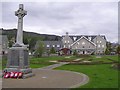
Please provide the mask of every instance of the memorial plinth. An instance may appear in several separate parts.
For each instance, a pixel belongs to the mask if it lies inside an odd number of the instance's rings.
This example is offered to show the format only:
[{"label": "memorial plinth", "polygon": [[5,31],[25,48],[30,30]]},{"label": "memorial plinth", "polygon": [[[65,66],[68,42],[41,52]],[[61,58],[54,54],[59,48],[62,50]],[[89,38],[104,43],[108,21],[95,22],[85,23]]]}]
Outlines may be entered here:
[{"label": "memorial plinth", "polygon": [[29,68],[29,61],[28,48],[24,47],[20,47],[16,46],[18,47],[13,47],[9,49],[8,54],[8,58],[7,65],[5,71],[10,72],[22,72],[23,74],[23,78],[25,78],[30,77],[34,75],[32,72],[32,70],[33,69]]},{"label": "memorial plinth", "polygon": [[23,5],[24,4],[20,4],[19,6],[19,10],[16,11],[15,14],[18,18],[18,25],[17,36],[16,43],[12,46],[14,47],[11,47],[8,51],[8,56],[7,65],[5,69],[3,70],[6,72],[21,72],[23,73],[23,77],[21,78],[25,78],[30,77],[34,75],[32,72],[32,70],[29,66],[29,55],[28,48],[27,48],[25,44],[24,46],[23,39],[23,18],[27,13],[28,12],[24,10]]}]

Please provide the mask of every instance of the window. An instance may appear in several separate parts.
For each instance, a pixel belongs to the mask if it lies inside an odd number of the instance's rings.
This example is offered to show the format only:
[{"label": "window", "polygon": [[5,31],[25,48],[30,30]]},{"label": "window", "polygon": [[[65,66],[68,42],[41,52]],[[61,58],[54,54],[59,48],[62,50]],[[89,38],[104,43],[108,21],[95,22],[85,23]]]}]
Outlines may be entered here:
[{"label": "window", "polygon": [[102,45],[102,48],[104,48],[104,45]]},{"label": "window", "polygon": [[52,46],[55,47],[55,45]]},{"label": "window", "polygon": [[69,47],[70,49],[70,44]]},{"label": "window", "polygon": [[84,43],[86,42],[82,42],[82,45],[86,44]]},{"label": "window", "polygon": [[47,47],[50,47],[50,45],[47,45]]},{"label": "window", "polygon": [[66,47],[64,44],[64,49]]},{"label": "window", "polygon": [[100,45],[97,46],[100,47]]},{"label": "window", "polygon": [[66,41],[65,42],[66,44]]},{"label": "window", "polygon": [[60,45],[57,45],[57,47],[60,47]]},{"label": "window", "polygon": [[97,43],[99,42],[98,40]]},{"label": "window", "polygon": [[68,42],[69,44],[69,41]]},{"label": "window", "polygon": [[82,47],[85,48],[85,46]]},{"label": "window", "polygon": [[101,44],[101,41],[100,42]]}]

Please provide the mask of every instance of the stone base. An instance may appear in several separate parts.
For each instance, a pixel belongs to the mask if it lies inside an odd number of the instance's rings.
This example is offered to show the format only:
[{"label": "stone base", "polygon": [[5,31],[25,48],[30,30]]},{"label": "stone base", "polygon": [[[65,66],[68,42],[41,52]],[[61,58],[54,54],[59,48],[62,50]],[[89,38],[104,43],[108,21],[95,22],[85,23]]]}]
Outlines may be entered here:
[{"label": "stone base", "polygon": [[22,72],[23,74],[23,78],[22,76],[23,79],[34,76],[36,75],[32,73],[32,69],[30,68],[24,69],[12,68],[5,68],[4,71],[7,72]]},{"label": "stone base", "polygon": [[24,74],[22,78],[24,78],[22,79],[28,78],[36,75],[32,73],[27,73],[29,74]]}]

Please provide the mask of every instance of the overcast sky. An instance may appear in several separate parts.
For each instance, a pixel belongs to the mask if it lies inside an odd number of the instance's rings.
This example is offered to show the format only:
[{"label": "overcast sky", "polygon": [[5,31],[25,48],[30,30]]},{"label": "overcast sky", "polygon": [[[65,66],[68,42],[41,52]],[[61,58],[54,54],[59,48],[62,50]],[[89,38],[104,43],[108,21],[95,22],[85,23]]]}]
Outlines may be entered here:
[{"label": "overcast sky", "polygon": [[[63,35],[67,32],[69,32],[70,35],[100,35],[105,35],[108,41],[115,42],[119,41],[118,40],[118,3],[116,2],[24,2],[24,9],[27,10],[27,14],[24,18],[24,29],[25,31],[36,32],[42,34],[48,34]],[[3,3],[2,4],[2,28],[7,29],[17,28],[17,19],[18,19],[14,14],[17,9],[18,11],[19,3],[15,2],[5,2]]]}]

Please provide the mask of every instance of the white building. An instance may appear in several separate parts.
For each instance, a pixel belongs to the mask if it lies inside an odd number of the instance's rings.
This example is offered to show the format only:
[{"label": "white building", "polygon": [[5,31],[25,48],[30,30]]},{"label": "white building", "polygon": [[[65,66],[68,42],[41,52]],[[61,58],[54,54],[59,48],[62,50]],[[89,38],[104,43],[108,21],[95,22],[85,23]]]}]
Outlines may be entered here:
[{"label": "white building", "polygon": [[72,50],[72,51],[76,50],[78,54],[90,54],[94,53],[97,54],[101,54],[105,53],[106,47],[106,41],[107,43],[105,36],[101,35],[81,35],[77,36],[73,35],[71,36],[70,34],[69,36],[67,32],[65,36],[61,36],[63,37],[62,40],[63,44],[63,48],[68,48]]}]

